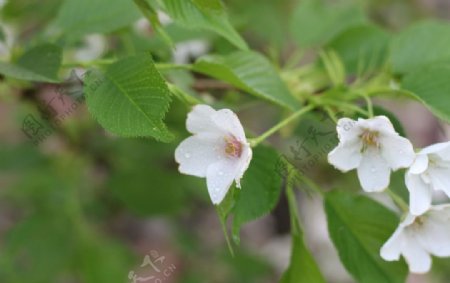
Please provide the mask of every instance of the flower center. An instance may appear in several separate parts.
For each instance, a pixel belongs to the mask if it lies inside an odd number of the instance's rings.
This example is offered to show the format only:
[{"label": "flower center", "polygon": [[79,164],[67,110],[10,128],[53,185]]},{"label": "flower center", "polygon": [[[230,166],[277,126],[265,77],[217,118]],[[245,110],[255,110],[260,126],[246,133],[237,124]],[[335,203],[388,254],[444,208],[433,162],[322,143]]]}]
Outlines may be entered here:
[{"label": "flower center", "polygon": [[225,137],[225,141],[226,143],[225,148],[225,152],[227,156],[237,158],[241,156],[242,152],[242,144],[233,136],[228,136],[230,137]]},{"label": "flower center", "polygon": [[379,145],[378,140],[379,136],[379,132],[369,131],[371,130],[365,130],[360,136],[361,140],[363,141],[364,147],[365,148],[372,146],[378,147]]},{"label": "flower center", "polygon": [[424,216],[420,216],[416,217],[414,221],[411,225],[411,228],[416,231],[421,229],[421,228],[424,224],[426,220],[426,217]]}]

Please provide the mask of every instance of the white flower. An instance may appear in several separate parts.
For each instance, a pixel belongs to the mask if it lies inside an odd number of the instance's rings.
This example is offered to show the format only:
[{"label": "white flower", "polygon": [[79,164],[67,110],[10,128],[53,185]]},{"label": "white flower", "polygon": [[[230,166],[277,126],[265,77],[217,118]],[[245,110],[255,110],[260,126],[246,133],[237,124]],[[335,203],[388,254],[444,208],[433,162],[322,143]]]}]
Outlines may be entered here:
[{"label": "white flower", "polygon": [[206,105],[196,105],[188,115],[186,123],[188,131],[194,135],[186,139],[178,146],[175,152],[175,159],[180,165],[178,170],[182,173],[202,177],[206,177],[208,190],[213,204],[219,204],[224,198],[233,182],[236,181],[236,186],[240,189],[240,180],[248,167],[252,156],[252,151],[246,139],[243,127],[235,113],[228,109],[216,110]]},{"label": "white flower", "polygon": [[425,214],[421,216],[415,216],[409,214],[381,249],[380,254],[382,258],[388,261],[398,260],[402,254],[409,266],[410,271],[414,273],[425,273],[429,271],[431,267],[431,255],[442,257],[446,257],[450,256],[450,205],[441,205],[439,206],[434,206]]},{"label": "white flower", "polygon": [[433,145],[423,149],[417,154],[416,159],[412,166],[408,170],[405,178],[406,180],[406,184],[410,193],[410,210],[412,214],[419,215],[427,211],[431,205],[432,201],[432,194],[433,190],[440,190],[445,192],[450,198],[450,142]]},{"label": "white flower", "polygon": [[409,140],[398,135],[388,118],[384,116],[379,116],[369,119],[359,119],[355,121],[348,118],[343,118],[338,121],[337,130],[340,143],[334,150],[329,153],[328,158],[329,163],[341,171],[346,172],[357,168],[358,175],[362,188],[368,192],[375,192],[384,190],[389,184],[391,171],[393,171],[410,166],[413,163],[415,155],[412,145]]}]

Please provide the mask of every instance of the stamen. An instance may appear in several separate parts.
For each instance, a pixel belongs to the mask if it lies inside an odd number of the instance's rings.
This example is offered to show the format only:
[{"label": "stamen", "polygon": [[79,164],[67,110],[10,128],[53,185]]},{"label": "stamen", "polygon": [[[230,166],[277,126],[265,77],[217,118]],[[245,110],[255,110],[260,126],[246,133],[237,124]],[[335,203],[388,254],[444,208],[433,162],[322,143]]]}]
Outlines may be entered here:
[{"label": "stamen", "polygon": [[230,136],[225,138],[226,145],[225,148],[225,152],[228,156],[236,158],[240,157],[242,153],[242,145],[234,136]]},{"label": "stamen", "polygon": [[369,131],[371,130],[365,130],[360,136],[365,146],[374,146],[378,147],[379,143],[378,142],[379,132]]}]

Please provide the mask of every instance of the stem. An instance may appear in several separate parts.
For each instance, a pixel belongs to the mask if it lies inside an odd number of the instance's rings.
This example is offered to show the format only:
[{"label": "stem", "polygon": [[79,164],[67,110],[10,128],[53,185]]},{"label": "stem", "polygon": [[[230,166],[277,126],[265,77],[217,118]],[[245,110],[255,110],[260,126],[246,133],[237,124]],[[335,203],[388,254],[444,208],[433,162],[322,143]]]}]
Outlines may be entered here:
[{"label": "stem", "polygon": [[396,205],[404,212],[408,212],[409,211],[409,207],[401,197],[399,196],[394,192],[388,188],[389,189],[386,189],[387,192]]},{"label": "stem", "polygon": [[186,64],[180,64],[162,63],[158,63],[154,65],[157,67],[156,68],[161,71],[177,69],[186,70],[191,70],[193,69],[192,65]]},{"label": "stem", "polygon": [[373,104],[370,98],[367,94],[361,94],[364,98],[366,100],[369,116],[371,119],[374,115],[373,108]]},{"label": "stem", "polygon": [[[117,59],[115,58],[111,58],[109,59],[100,59],[89,61],[73,62],[69,62],[62,64],[62,68],[70,68],[79,67],[88,68],[94,66],[104,65],[108,65],[113,63],[117,61]],[[177,69],[188,70],[192,70],[192,65],[186,64],[180,64],[160,63],[156,63],[155,66],[159,71],[172,70]]]},{"label": "stem", "polygon": [[289,117],[283,120],[267,131],[258,137],[253,139],[249,140],[251,147],[255,147],[266,139],[273,134],[297,118],[307,113],[313,109],[314,109],[314,105],[310,105],[306,107],[305,107],[289,116]]},{"label": "stem", "polygon": [[223,231],[227,246],[232,257],[234,257],[234,250],[232,244],[230,240],[226,223],[222,217],[220,217],[220,213],[218,208],[216,208],[217,211],[219,216],[219,220],[221,225],[222,231]]},{"label": "stem", "polygon": [[305,175],[301,175],[300,177],[303,182],[314,191],[322,196],[324,195],[324,193],[318,184],[317,184],[311,179]]},{"label": "stem", "polygon": [[190,95],[175,85],[173,84],[167,83],[168,87],[171,93],[175,95],[174,96],[186,105],[191,106],[202,103],[202,101],[201,101],[195,97]]},{"label": "stem", "polygon": [[80,67],[87,68],[98,65],[106,65],[111,64],[117,60],[115,59],[99,59],[97,60],[81,62],[68,62],[64,64],[62,64],[62,68],[71,68]]},{"label": "stem", "polygon": [[336,125],[338,122],[338,120],[335,114],[330,107],[326,106],[325,105],[324,109],[329,116],[333,121]]},{"label": "stem", "polygon": [[341,107],[350,110],[354,111],[358,113],[367,116],[368,118],[370,114],[369,112],[364,110],[357,106],[349,103],[336,101],[332,100],[326,100],[326,102],[335,106]]}]

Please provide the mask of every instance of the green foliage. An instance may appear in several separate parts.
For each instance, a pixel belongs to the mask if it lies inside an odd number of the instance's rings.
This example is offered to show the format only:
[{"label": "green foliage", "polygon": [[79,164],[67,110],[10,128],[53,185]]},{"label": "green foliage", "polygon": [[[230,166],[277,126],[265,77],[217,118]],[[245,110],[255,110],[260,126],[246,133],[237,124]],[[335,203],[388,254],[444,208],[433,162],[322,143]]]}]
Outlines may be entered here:
[{"label": "green foliage", "polygon": [[266,147],[259,147],[254,150],[252,161],[241,182],[241,190],[237,194],[232,212],[234,216],[233,221],[233,238],[238,242],[240,227],[245,223],[261,217],[271,212],[277,203],[279,198],[282,182],[280,175],[274,174],[275,166],[278,161],[278,157],[277,153],[274,149]]},{"label": "green foliage", "polygon": [[[248,48],[247,44],[235,30],[229,22],[226,14],[222,11],[217,12],[217,9],[212,13],[205,12],[205,9],[209,11],[211,6],[215,8],[216,4],[210,4],[212,1],[201,1],[197,0],[195,4],[190,0],[165,0],[163,3],[169,15],[181,25],[194,29],[203,29],[210,30],[217,33],[227,39],[231,43],[240,49],[247,50]],[[203,4],[208,3],[208,8]],[[198,9],[199,5],[204,9]]]},{"label": "green foliage", "polygon": [[385,282],[404,282],[407,274],[407,268],[404,262],[387,262],[382,259],[379,254],[382,246],[392,234],[395,230],[399,221],[397,216],[391,211],[374,201],[366,197],[354,195],[342,192],[331,192],[326,195],[325,200],[325,210],[327,215],[329,232],[334,244],[338,251],[340,259],[346,268],[358,282],[366,282],[370,283]]},{"label": "green foliage", "polygon": [[303,47],[313,47],[320,46],[326,43],[341,32],[350,27],[353,26],[359,25],[366,22],[365,16],[360,7],[343,1],[333,4],[327,4],[322,0],[303,0],[295,10],[292,18],[291,27],[292,34],[297,43]]},{"label": "green foliage", "polygon": [[304,238],[303,230],[299,222],[295,196],[292,186],[291,179],[292,175],[288,177],[287,196],[289,204],[289,208],[291,221],[292,249],[289,268],[285,271],[279,283],[310,283],[308,282],[322,283],[326,282],[317,265],[313,257],[307,248]]},{"label": "green foliage", "polygon": [[[126,140],[115,144],[114,151],[120,157],[114,159],[114,165],[112,177],[108,181],[106,185],[111,191],[113,196],[119,200],[123,205],[136,215],[143,217],[158,215],[169,215],[178,212],[184,208],[187,189],[194,179],[181,176],[172,170],[164,170],[160,163],[163,160],[172,158],[172,147],[165,144],[140,140]],[[132,147],[135,151],[130,153]],[[148,156],[154,156],[150,160]]]},{"label": "green foliage", "polygon": [[134,5],[130,5],[132,1],[120,0],[64,0],[59,12],[53,24],[60,29],[61,29],[64,34],[71,36],[79,36],[91,33],[108,33],[119,29],[128,26],[139,18],[139,12]]},{"label": "green foliage", "polygon": [[404,79],[402,83],[403,88],[412,92],[414,96],[422,102],[438,117],[448,122],[450,121],[450,102],[449,98],[450,94],[450,83],[449,79],[450,73],[450,63],[446,62],[441,62],[420,69],[410,73]]},{"label": "green foliage", "polygon": [[195,5],[201,10],[202,10],[206,12],[216,12],[220,13],[223,12],[224,8],[222,3],[221,0],[192,0]]},{"label": "green foliage", "polygon": [[389,34],[376,26],[370,25],[351,26],[331,40],[327,45],[328,48],[334,49],[344,62],[347,73],[362,75],[368,72],[372,72],[381,67],[386,61],[388,54],[388,49],[390,38]]},{"label": "green foliage", "polygon": [[16,62],[10,63],[0,62],[0,73],[8,77],[15,78],[15,79],[32,81],[53,82],[58,82],[58,72],[61,65],[62,57],[62,51],[60,47],[53,44],[45,43],[34,47],[25,52]]},{"label": "green foliage", "polygon": [[105,73],[91,72],[87,75],[85,83],[86,98],[89,109],[92,114],[105,129],[115,134],[126,137],[153,137],[164,142],[170,141],[173,137],[168,131],[162,120],[168,110],[171,99],[170,93],[164,80],[156,69],[150,54],[144,54],[121,60],[109,66]]},{"label": "green foliage", "polygon": [[447,47],[450,45],[450,24],[445,22],[431,21],[425,21],[413,25],[400,33],[393,41],[391,58],[393,71],[396,73],[403,74],[415,71],[428,65],[442,61],[446,61],[450,60],[450,48]]},{"label": "green foliage", "polygon": [[239,51],[226,56],[212,55],[204,56],[197,60],[194,66],[195,71],[211,76],[229,83],[236,87],[249,93],[263,98],[279,105],[292,109],[299,108],[299,103],[293,97],[269,61],[263,56],[255,52],[249,51]]}]

